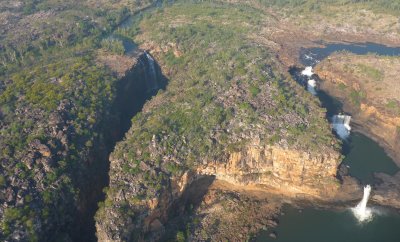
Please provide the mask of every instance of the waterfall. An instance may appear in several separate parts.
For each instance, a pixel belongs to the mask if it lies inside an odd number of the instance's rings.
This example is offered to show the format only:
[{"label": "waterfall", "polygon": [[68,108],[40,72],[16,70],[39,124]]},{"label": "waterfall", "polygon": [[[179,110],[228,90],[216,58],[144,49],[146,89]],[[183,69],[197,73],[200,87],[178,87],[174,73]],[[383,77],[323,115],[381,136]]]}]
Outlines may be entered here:
[{"label": "waterfall", "polygon": [[311,79],[307,81],[307,89],[311,94],[316,95],[317,95],[316,88],[316,81],[313,79]]},{"label": "waterfall", "polygon": [[155,80],[156,80],[157,77],[155,67],[154,60],[146,51],[145,53],[147,60],[150,70],[150,74],[152,79]]},{"label": "waterfall", "polygon": [[[314,74],[312,70],[314,69],[310,66],[308,66],[303,70],[302,69],[301,74],[302,76],[306,76],[306,80],[305,81],[302,77],[301,80],[303,81],[301,81],[303,85],[306,85],[307,89],[307,91],[314,95],[317,95],[316,87],[316,83],[315,79],[311,79],[311,78]],[[308,56],[306,55],[306,57],[310,57]]]},{"label": "waterfall", "polygon": [[317,59],[319,58],[317,54],[316,53],[308,52],[309,53],[304,53],[301,57],[303,64],[305,64],[309,66],[314,66],[318,63],[321,62]]},{"label": "waterfall", "polygon": [[337,134],[341,139],[346,139],[350,134],[351,128],[350,124],[351,118],[351,116],[340,114],[338,115],[334,115],[332,118],[332,124],[333,128]]},{"label": "waterfall", "polygon": [[149,74],[146,79],[147,79],[146,81],[148,82],[149,90],[156,90],[158,89],[157,80],[157,74],[155,66],[155,62],[151,55],[146,52],[145,50],[145,54],[147,61],[147,74]]},{"label": "waterfall", "polygon": [[314,69],[310,66],[308,66],[300,73],[305,76],[310,77],[314,74],[312,70]]},{"label": "waterfall", "polygon": [[364,187],[364,192],[362,200],[357,205],[356,207],[352,208],[353,213],[354,215],[358,220],[360,222],[368,221],[372,219],[372,210],[367,207],[367,203],[370,195],[371,187],[372,186],[368,185]]}]

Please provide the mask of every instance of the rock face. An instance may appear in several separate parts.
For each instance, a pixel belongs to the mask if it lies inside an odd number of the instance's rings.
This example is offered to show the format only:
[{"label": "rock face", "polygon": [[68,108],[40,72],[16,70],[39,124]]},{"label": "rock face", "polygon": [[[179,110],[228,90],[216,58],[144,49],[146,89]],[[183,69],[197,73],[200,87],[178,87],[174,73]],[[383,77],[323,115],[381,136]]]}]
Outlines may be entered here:
[{"label": "rock face", "polygon": [[315,71],[324,80],[321,84],[321,88],[332,96],[336,97],[344,103],[343,108],[345,112],[351,113],[355,128],[371,137],[384,147],[387,153],[400,165],[400,158],[399,154],[400,146],[400,88],[397,83],[398,69],[397,67],[400,63],[400,59],[372,56],[361,56],[350,54],[337,54],[318,64]]},{"label": "rock face", "polygon": [[[137,179],[127,181],[126,178],[115,175],[111,176],[109,191],[108,195],[113,194],[112,200],[106,200],[105,203],[109,203],[97,213],[96,225],[97,233],[97,237],[99,241],[134,241],[149,240],[151,241],[160,239],[164,232],[164,226],[168,220],[168,216],[175,203],[182,195],[186,188],[193,179],[193,175],[187,172],[181,176],[171,177],[166,183],[163,191],[159,192],[149,187],[143,187],[140,175]],[[144,189],[150,189],[154,195],[144,200],[140,200],[137,195]],[[111,170],[116,171],[121,169],[119,160],[111,160]],[[113,190],[115,182],[124,182],[124,189],[116,191]],[[155,174],[158,172],[152,167],[146,167],[147,171]]]},{"label": "rock face", "polygon": [[253,235],[264,229],[270,229],[278,225],[277,217],[278,217],[281,204],[281,197],[275,196],[265,193],[254,193],[241,190],[236,191],[230,183],[226,183],[216,180],[209,188],[208,192],[204,196],[200,205],[196,207],[194,214],[190,215],[187,223],[187,227],[190,231],[190,235],[187,236],[189,241],[237,241],[250,240]]},{"label": "rock face", "polygon": [[[276,146],[260,145],[252,146],[241,152],[236,152],[229,155],[227,160],[214,161],[198,167],[195,171],[187,171],[178,175],[172,175],[155,167],[148,166],[144,162],[136,165],[146,173],[152,174],[153,180],[157,177],[162,177],[164,186],[159,192],[152,186],[143,187],[143,181],[144,177],[137,173],[135,177],[123,175],[123,161],[111,157],[110,189],[107,196],[113,200],[106,200],[107,205],[98,212],[96,228],[99,241],[126,241],[131,239],[138,240],[159,240],[165,232],[164,227],[171,218],[172,211],[179,209],[174,205],[183,201],[187,190],[191,183],[204,176],[214,176],[219,180],[242,186],[264,185],[277,190],[277,192],[289,196],[303,198],[315,198],[326,199],[335,195],[339,187],[335,177],[340,156],[338,153],[324,154],[313,156],[307,153],[283,148]],[[154,194],[145,200],[137,199],[142,189],[148,189],[147,194]]]},{"label": "rock face", "polygon": [[[132,63],[135,65],[130,68],[123,69],[124,74],[122,77],[119,68],[118,72],[122,79],[120,85],[120,97],[117,97],[116,103],[116,107],[120,109],[122,117],[120,127],[125,133],[131,124],[129,118],[123,118],[123,116],[131,117],[141,109],[145,101],[153,95],[160,89],[165,87],[166,80],[160,71],[159,67],[148,53],[141,52]],[[131,199],[131,202],[135,203],[140,199],[135,199],[136,195],[145,189],[140,182],[140,178],[134,181],[129,181],[122,176],[127,167],[122,164],[120,159],[110,156],[110,186],[109,191],[113,191],[113,184],[124,184],[128,185],[127,189],[119,190],[115,196],[115,203],[118,207],[118,211],[105,210],[101,211],[113,224],[104,225],[105,221],[97,220],[96,226],[97,230],[97,236],[100,241],[130,240],[131,232],[137,229],[138,225],[132,224],[131,220],[124,220],[126,215],[133,215],[136,211],[127,211],[126,203],[120,207],[119,201],[124,203],[127,199]],[[147,231],[163,231],[163,225],[160,221],[164,221],[162,218],[167,216],[166,212],[172,201],[182,193],[186,185],[191,182],[192,176],[188,172],[170,183],[172,193],[160,193],[161,199],[148,199],[145,204],[139,204],[140,210],[147,211],[142,207],[147,207],[154,210],[153,214],[145,219],[139,229],[143,228]],[[140,169],[150,176],[156,176],[161,175],[159,171],[145,162],[140,162],[130,169]],[[121,211],[125,211],[128,213],[121,216]],[[126,105],[126,103],[134,103],[130,105]],[[109,231],[118,231],[117,233]],[[128,230],[129,233],[123,232]]]},{"label": "rock face", "polygon": [[[166,85],[157,65],[151,67],[143,51],[135,59],[134,63],[139,63],[126,70],[126,75],[117,82],[116,98],[108,101],[106,107],[98,112],[104,114],[104,119],[100,119],[104,126],[91,124],[90,129],[98,133],[101,137],[95,138],[89,143],[81,142],[85,140],[77,134],[79,129],[73,113],[78,109],[73,100],[62,100],[54,111],[46,117],[40,109],[18,108],[15,112],[15,119],[19,120],[30,119],[35,125],[32,129],[24,128],[23,132],[32,133],[42,131],[43,135],[29,141],[24,149],[12,157],[16,162],[5,156],[0,157],[0,219],[5,229],[4,234],[0,232],[0,239],[9,240],[23,240],[34,237],[32,230],[40,240],[44,236],[48,240],[54,240],[53,236],[62,236],[66,239],[87,241],[95,239],[93,217],[95,212],[97,201],[102,194],[102,189],[106,184],[108,155],[115,143],[130,126],[130,119],[136,112],[140,110],[146,100],[160,88]],[[66,164],[71,163],[71,154],[75,154],[80,159],[71,170],[65,168]],[[150,70],[156,77],[151,86],[147,86],[146,79]],[[84,233],[88,237],[79,236],[77,231]],[[0,139],[0,144],[4,145],[4,139]],[[58,234],[50,231],[61,230]],[[28,222],[21,223],[22,218]]]},{"label": "rock face", "polygon": [[[49,221],[55,221],[64,225],[70,222],[73,208],[73,197],[67,192],[60,191],[65,185],[62,179],[68,179],[66,174],[49,185],[47,181],[48,174],[53,174],[59,165],[59,162],[67,157],[72,138],[74,137],[75,133],[71,120],[70,112],[74,107],[69,100],[64,100],[58,105],[57,109],[50,114],[48,120],[43,120],[39,110],[20,109],[16,111],[17,117],[29,117],[34,120],[39,127],[43,127],[47,136],[47,143],[36,139],[30,141],[24,151],[18,154],[20,164],[14,168],[15,164],[10,161],[6,158],[1,158],[0,173],[1,180],[0,189],[0,219],[6,219],[12,211],[21,211],[25,206],[29,208],[28,203],[32,208],[30,221],[35,224],[35,229],[38,234],[44,233],[48,233],[52,226]],[[55,212],[48,212],[47,219],[42,219],[38,210],[45,209],[45,204],[41,198],[41,194],[47,191],[62,194],[65,204],[61,204],[60,201],[53,201],[59,208],[63,208],[68,212],[63,219],[56,217]],[[10,236],[4,240],[24,240],[32,236],[23,224],[15,223],[4,223],[3,224],[4,233],[9,232]],[[31,177],[20,176],[31,171],[34,175]],[[6,171],[14,169],[14,171],[11,176],[6,176]],[[0,232],[0,239],[4,235]],[[46,203],[50,202],[48,197]]]},{"label": "rock face", "polygon": [[301,193],[318,196],[322,195],[333,194],[338,187],[335,178],[337,172],[338,162],[340,158],[338,153],[312,155],[308,153],[297,150],[284,148],[277,146],[263,145],[258,143],[250,146],[241,152],[231,153],[227,161],[220,161],[210,162],[206,165],[198,168],[198,174],[214,175],[218,179],[224,180],[234,184],[243,185],[265,185],[281,189],[282,193],[293,194],[299,194]]},{"label": "rock face", "polygon": [[393,207],[399,209],[400,207],[400,175],[399,171],[396,175],[392,176],[382,173],[375,174],[376,177],[382,181],[380,184],[373,188],[374,191],[371,199],[375,202],[376,202],[382,205]]}]

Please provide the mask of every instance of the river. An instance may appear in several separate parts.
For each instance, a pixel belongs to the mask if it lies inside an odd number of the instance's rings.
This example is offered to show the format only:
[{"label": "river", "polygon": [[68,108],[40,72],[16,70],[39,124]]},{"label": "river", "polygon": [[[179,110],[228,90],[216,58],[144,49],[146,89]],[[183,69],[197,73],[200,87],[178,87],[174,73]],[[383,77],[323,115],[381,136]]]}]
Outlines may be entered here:
[{"label": "river", "polygon": [[[254,241],[261,242],[275,241],[280,242],[392,242],[400,242],[400,214],[382,207],[373,207],[374,215],[372,221],[360,224],[350,210],[351,206],[347,209],[331,210],[308,207],[301,209],[285,205],[279,218],[279,226],[273,230],[262,231]],[[373,172],[381,172],[393,175],[400,170],[395,163],[375,141],[360,133],[351,132],[349,137],[343,141],[343,153],[345,157],[342,163],[349,168],[349,174],[359,180],[361,184],[373,184],[379,181],[373,176]],[[400,48],[390,47],[372,43],[337,43],[328,44],[324,47],[318,48],[302,49],[300,59],[304,66],[314,66],[329,55],[337,51],[347,51],[356,54],[363,54],[374,53],[381,55],[400,56]],[[318,89],[315,94],[327,110],[327,119],[332,120],[333,115],[342,112],[342,103]],[[307,81],[300,74],[300,69],[293,68],[289,71],[297,81],[307,89]],[[277,238],[273,238],[269,235],[273,232],[277,234]]]}]

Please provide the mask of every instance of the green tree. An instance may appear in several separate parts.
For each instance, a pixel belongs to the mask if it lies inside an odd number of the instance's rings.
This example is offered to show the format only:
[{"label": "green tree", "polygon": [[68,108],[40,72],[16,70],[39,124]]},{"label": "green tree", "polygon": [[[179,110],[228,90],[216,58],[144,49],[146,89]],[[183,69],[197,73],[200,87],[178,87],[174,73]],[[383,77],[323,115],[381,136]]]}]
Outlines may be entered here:
[{"label": "green tree", "polygon": [[178,231],[177,235],[176,236],[176,241],[179,242],[185,242],[185,235],[182,231]]}]

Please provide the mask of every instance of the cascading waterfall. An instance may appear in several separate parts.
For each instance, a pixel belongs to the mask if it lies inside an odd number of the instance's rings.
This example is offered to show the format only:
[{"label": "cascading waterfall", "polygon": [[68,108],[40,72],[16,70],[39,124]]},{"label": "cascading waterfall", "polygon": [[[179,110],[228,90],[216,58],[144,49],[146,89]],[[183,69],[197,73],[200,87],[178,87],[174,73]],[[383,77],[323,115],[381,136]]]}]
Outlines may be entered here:
[{"label": "cascading waterfall", "polygon": [[[332,116],[332,127],[339,137],[344,140],[348,138],[350,134],[351,128],[350,124],[351,118],[351,116],[340,114]],[[301,75],[306,77],[307,84],[304,79],[302,81],[303,85],[306,85],[309,92],[314,95],[317,95],[317,83],[315,79],[312,79],[313,75],[314,75],[312,66],[308,66],[303,70],[301,71]],[[311,58],[310,56],[306,56],[306,58]]]},{"label": "cascading waterfall", "polygon": [[151,55],[145,51],[146,61],[147,62],[146,69],[147,70],[146,77],[146,82],[147,80],[149,90],[156,90],[158,89],[157,80],[157,74],[155,66],[155,62]]},{"label": "cascading waterfall", "polygon": [[149,55],[146,51],[145,53],[148,63],[150,70],[151,77],[152,79],[156,79],[157,77],[155,67],[154,60],[151,55]]},{"label": "cascading waterfall", "polygon": [[[348,138],[350,134],[351,128],[350,126],[351,116],[340,114],[338,115],[334,115],[332,118],[332,127],[339,137],[344,140]],[[308,66],[303,70],[301,71],[301,75],[307,77],[307,81],[306,86],[307,84],[307,89],[311,94],[316,95],[317,95],[317,83],[315,79],[312,79],[313,75],[314,75],[312,66]],[[306,58],[311,58],[310,56],[306,56]]]},{"label": "cascading waterfall", "polygon": [[308,66],[300,73],[305,76],[312,77],[313,74],[314,76],[313,70],[314,69],[310,66]]},{"label": "cascading waterfall", "polygon": [[332,118],[332,124],[333,128],[337,134],[341,139],[346,139],[350,135],[351,127],[350,125],[351,117],[352,116],[340,114],[338,115],[334,115]]},{"label": "cascading waterfall", "polygon": [[307,81],[307,89],[311,94],[316,95],[317,95],[316,86],[316,81],[313,79],[311,79]]},{"label": "cascading waterfall", "polygon": [[358,220],[359,222],[363,222],[370,221],[372,218],[372,211],[371,209],[367,207],[367,205],[371,190],[371,186],[369,185],[368,185],[364,187],[364,192],[362,200],[360,202],[356,207],[352,208],[352,211],[354,215]]},{"label": "cascading waterfall", "polygon": [[300,74],[307,77],[307,91],[314,95],[317,95],[316,86],[317,86],[316,81],[315,79],[311,79],[311,78],[314,74],[313,72],[313,68],[311,66],[307,66]]}]

